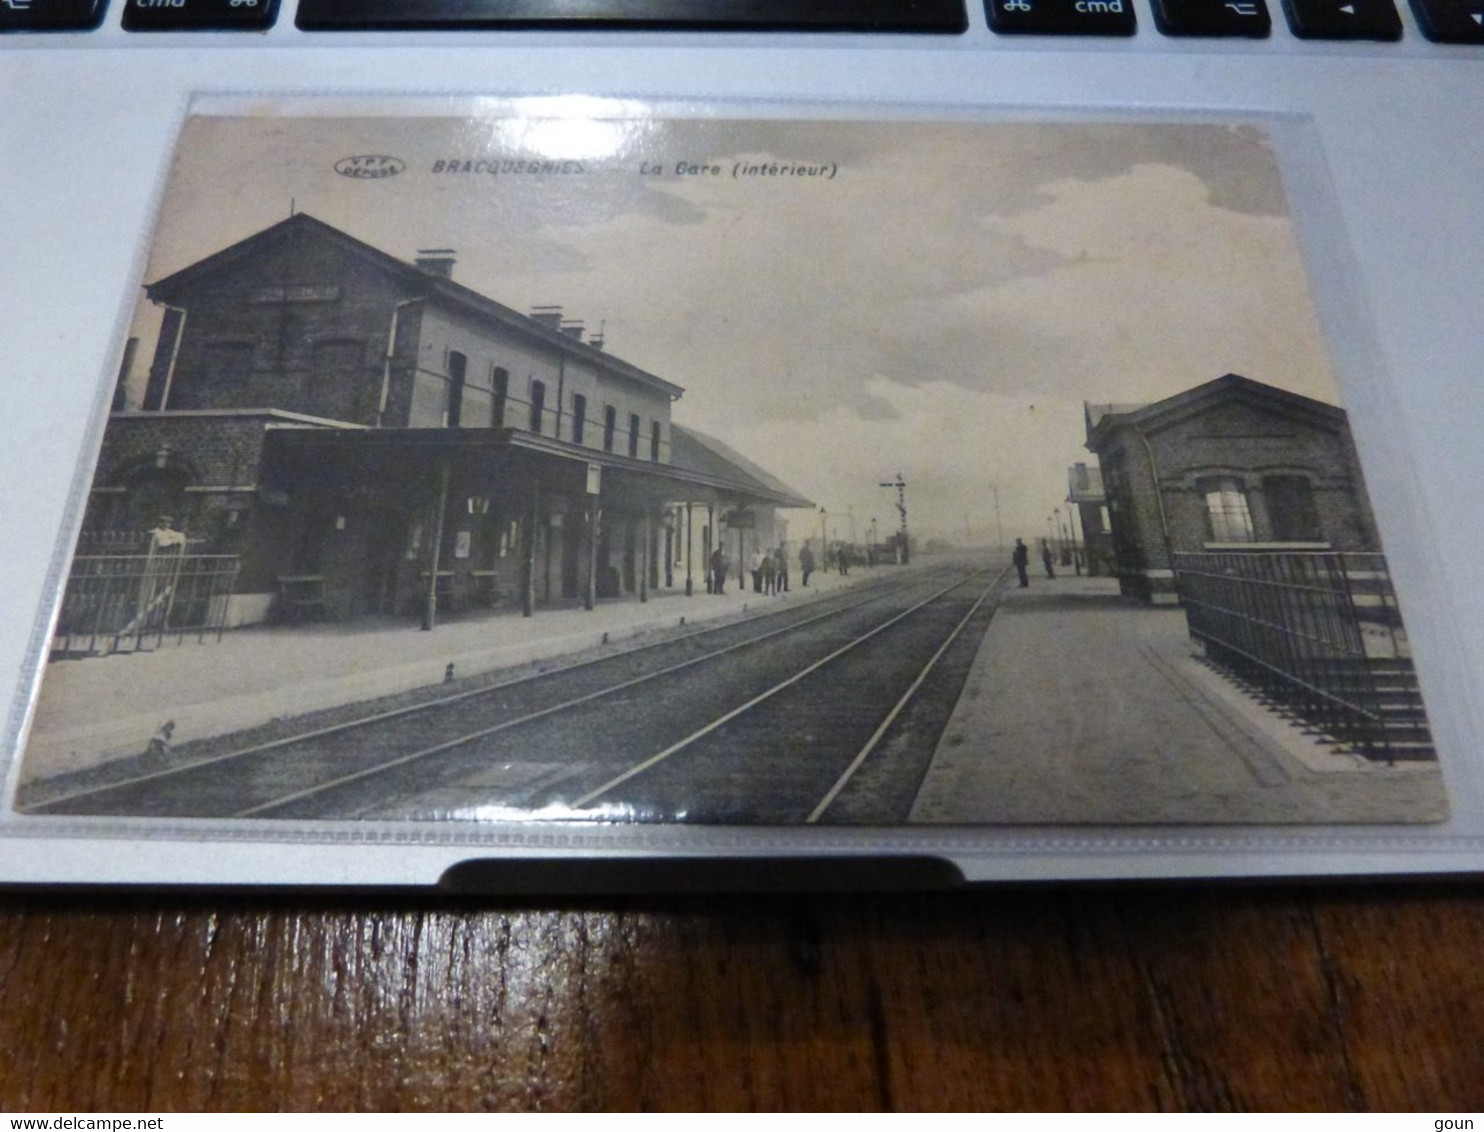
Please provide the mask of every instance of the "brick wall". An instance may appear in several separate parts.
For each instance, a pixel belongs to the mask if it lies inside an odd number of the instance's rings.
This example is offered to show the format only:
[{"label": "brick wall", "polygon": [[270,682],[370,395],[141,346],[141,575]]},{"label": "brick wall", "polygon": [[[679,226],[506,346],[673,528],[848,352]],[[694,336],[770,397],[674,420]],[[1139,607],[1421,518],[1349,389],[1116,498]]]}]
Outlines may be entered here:
[{"label": "brick wall", "polygon": [[272,539],[265,536],[257,510],[260,467],[267,415],[191,415],[129,414],[115,414],[108,423],[83,528],[83,550],[88,550],[89,540],[140,536],[166,515],[206,553],[239,554],[242,560],[237,586],[238,593],[266,592],[271,586]]},{"label": "brick wall", "polygon": [[381,391],[386,344],[396,303],[408,296],[397,280],[350,250],[310,232],[291,233],[193,281],[169,391],[162,388],[173,336],[162,334],[145,401],[145,408],[188,409],[271,407],[355,423],[374,424]]},{"label": "brick wall", "polygon": [[1245,489],[1258,542],[1273,541],[1276,531],[1264,497],[1264,477],[1283,475],[1298,476],[1310,484],[1322,540],[1338,550],[1373,550],[1379,548],[1371,512],[1358,471],[1352,438],[1346,425],[1286,415],[1236,400],[1148,435],[1159,470],[1171,540],[1176,550],[1200,550],[1210,539],[1202,480],[1218,477],[1237,479]]},{"label": "brick wall", "polygon": [[158,465],[163,448],[165,464],[187,471],[194,484],[220,486],[254,486],[263,448],[267,414],[217,415],[133,414],[116,414],[109,420],[94,482],[97,487],[123,486],[142,470]]},{"label": "brick wall", "polygon": [[1379,542],[1348,425],[1342,419],[1286,410],[1235,397],[1176,419],[1146,424],[1143,437],[1131,426],[1113,428],[1097,449],[1109,496],[1114,539],[1121,567],[1130,577],[1125,589],[1144,597],[1172,591],[1162,576],[1171,568],[1165,540],[1175,551],[1203,549],[1212,541],[1205,490],[1210,479],[1231,479],[1243,487],[1257,543],[1275,541],[1275,525],[1264,491],[1265,477],[1294,476],[1308,483],[1319,530],[1317,540],[1339,551],[1379,550]]}]

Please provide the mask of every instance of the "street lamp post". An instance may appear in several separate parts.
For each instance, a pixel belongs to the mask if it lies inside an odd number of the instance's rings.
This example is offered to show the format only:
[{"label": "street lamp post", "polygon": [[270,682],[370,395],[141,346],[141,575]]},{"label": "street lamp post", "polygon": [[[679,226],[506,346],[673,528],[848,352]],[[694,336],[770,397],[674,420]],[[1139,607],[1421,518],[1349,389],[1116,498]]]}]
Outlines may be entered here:
[{"label": "street lamp post", "polygon": [[1065,519],[1062,528],[1063,533],[1066,538],[1067,548],[1070,552],[1074,569],[1076,575],[1081,576],[1081,564],[1077,546],[1072,508],[1069,502]]},{"label": "street lamp post", "polygon": [[[1079,543],[1076,524],[1077,509],[1069,504],[1068,515],[1074,560],[1078,575],[1081,574],[1082,567],[1083,547]],[[1084,526],[1084,537],[1083,542],[1085,542],[1085,523]]]}]

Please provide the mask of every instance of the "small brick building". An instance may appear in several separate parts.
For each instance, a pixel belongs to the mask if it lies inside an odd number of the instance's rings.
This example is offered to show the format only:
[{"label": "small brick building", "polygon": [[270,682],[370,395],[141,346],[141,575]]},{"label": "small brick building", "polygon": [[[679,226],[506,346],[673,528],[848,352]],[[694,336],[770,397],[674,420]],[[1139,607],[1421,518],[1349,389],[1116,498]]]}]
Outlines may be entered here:
[{"label": "small brick building", "polygon": [[1160,401],[1141,405],[1085,404],[1086,447],[1098,457],[1108,508],[1114,557],[1123,592],[1161,604],[1176,601],[1171,554],[1182,551],[1241,550],[1379,551],[1380,544],[1346,414],[1341,408],[1236,375],[1229,374]]},{"label": "small brick building", "polygon": [[705,557],[720,540],[729,555],[780,545],[786,534],[776,509],[812,506],[806,498],[711,439],[670,422],[681,387],[612,355],[555,307],[521,314],[453,281],[454,252],[436,248],[407,263],[301,213],[146,286],[146,296],[164,310],[158,344],[142,389],[122,384],[107,428],[79,548],[118,546],[167,519],[198,551],[241,556],[228,623],[251,623],[302,605],[324,615],[421,614],[430,622],[435,609],[517,603],[524,607],[632,593],[704,574]]}]

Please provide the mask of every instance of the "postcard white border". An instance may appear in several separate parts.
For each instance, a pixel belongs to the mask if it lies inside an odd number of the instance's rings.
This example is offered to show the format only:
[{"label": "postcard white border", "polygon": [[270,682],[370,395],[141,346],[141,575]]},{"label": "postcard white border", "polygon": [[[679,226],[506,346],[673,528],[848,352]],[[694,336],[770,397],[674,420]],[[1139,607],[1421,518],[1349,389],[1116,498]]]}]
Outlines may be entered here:
[{"label": "postcard white border", "polygon": [[[31,633],[31,660],[7,723],[1,881],[64,883],[425,885],[435,883],[447,866],[468,858],[584,860],[599,857],[941,856],[954,861],[968,880],[1007,880],[1472,872],[1484,868],[1484,774],[1473,741],[1483,733],[1477,692],[1465,678],[1464,651],[1440,601],[1425,603],[1410,595],[1447,593],[1438,566],[1426,552],[1434,528],[1408,452],[1418,438],[1398,434],[1400,388],[1381,355],[1318,134],[1307,113],[1166,107],[980,106],[932,102],[861,105],[851,102],[544,96],[456,97],[388,94],[201,94],[181,104],[175,136],[190,115],[371,116],[429,117],[590,115],[704,119],[887,122],[1202,123],[1257,126],[1275,148],[1326,345],[1331,352],[1415,650],[1453,816],[1438,825],[1312,825],[816,828],[679,825],[603,825],[542,821],[502,823],[325,822],[39,817],[11,812],[24,739],[35,711],[45,655],[108,415],[114,374],[104,372],[37,623]],[[158,174],[147,225],[135,238],[135,280],[142,279],[175,153],[173,146]],[[116,368],[136,303],[132,294],[121,298],[109,363]]]}]

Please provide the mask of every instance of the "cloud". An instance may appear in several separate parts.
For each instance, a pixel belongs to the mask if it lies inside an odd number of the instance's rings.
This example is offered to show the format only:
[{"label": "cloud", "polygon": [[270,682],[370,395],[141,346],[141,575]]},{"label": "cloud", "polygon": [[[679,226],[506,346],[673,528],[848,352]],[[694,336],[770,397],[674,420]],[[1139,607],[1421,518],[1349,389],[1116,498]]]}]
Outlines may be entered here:
[{"label": "cloud", "polygon": [[[458,249],[457,279],[510,307],[557,303],[592,327],[605,323],[609,351],[687,388],[675,416],[722,437],[828,507],[886,522],[894,512],[879,483],[900,471],[910,480],[909,504],[925,526],[982,528],[992,488],[1000,492],[1001,522],[1028,536],[1065,492],[1065,468],[1083,453],[1081,401],[1150,401],[1231,371],[1332,402],[1334,390],[1274,155],[1259,130],[1206,123],[1062,122],[941,123],[639,120],[601,138],[605,155],[574,177],[433,176],[433,161],[488,152],[495,125],[423,119],[204,121],[188,125],[151,274],[160,275],[282,219],[294,205],[404,260],[427,245]],[[334,159],[353,153],[394,153],[408,162],[408,175],[362,183],[335,176]],[[733,159],[834,164],[834,178],[730,178]],[[515,154],[552,145],[535,131],[500,141]],[[720,165],[728,176],[680,176],[679,162]],[[640,175],[641,162],[659,165],[660,176]],[[559,141],[587,145],[579,131]]]},{"label": "cloud", "polygon": [[589,274],[509,270],[502,278],[514,291],[557,293],[590,323],[606,318],[611,349],[724,405],[731,419],[822,419],[845,403],[864,419],[883,416],[866,383],[877,377],[909,387],[938,382],[1028,397],[1131,401],[1152,399],[1232,371],[1328,400],[1336,398],[1292,227],[1287,218],[1238,212],[1215,206],[1207,184],[1188,170],[1147,163],[1099,181],[1064,179],[1043,184],[1039,206],[1006,214],[953,165],[926,179],[876,165],[874,178],[842,176],[837,183],[740,192],[731,184],[679,184],[667,189],[708,215],[709,223],[677,231],[653,217],[626,216],[566,234],[599,269]]},{"label": "cloud", "polygon": [[1095,183],[1064,181],[1048,186],[1049,203],[1039,209],[990,222],[996,229],[1068,259],[1064,267],[1012,286],[961,295],[949,312],[957,324],[1009,328],[1003,337],[990,333],[989,357],[999,372],[1000,386],[1071,393],[1094,400],[1147,401],[1232,371],[1332,402],[1337,394],[1292,226],[1286,219],[1235,213],[1211,206],[1206,185],[1188,171],[1143,164],[1124,175]]}]

